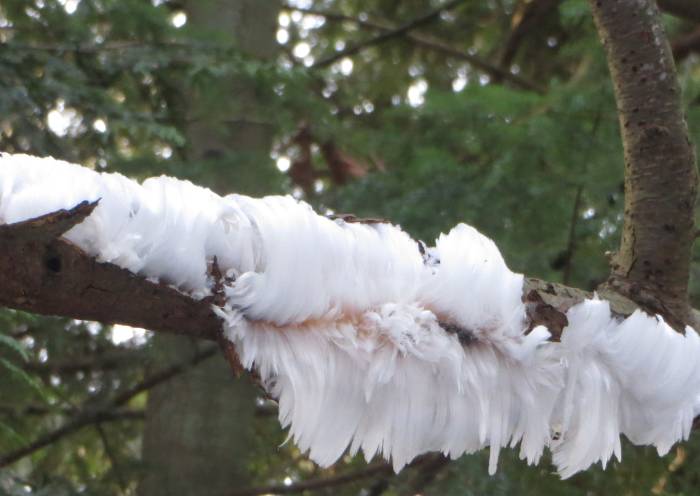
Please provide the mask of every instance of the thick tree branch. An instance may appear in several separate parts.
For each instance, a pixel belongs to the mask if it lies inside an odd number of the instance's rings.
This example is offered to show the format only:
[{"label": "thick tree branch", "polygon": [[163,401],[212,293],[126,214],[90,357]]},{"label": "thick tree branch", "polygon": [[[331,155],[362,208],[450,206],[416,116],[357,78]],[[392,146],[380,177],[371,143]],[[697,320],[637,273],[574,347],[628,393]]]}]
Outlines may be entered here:
[{"label": "thick tree branch", "polygon": [[691,248],[694,240],[694,214],[697,186],[697,174],[695,156],[683,115],[679,86],[671,52],[655,1],[620,0],[614,1],[590,0],[596,25],[605,48],[616,95],[625,157],[625,209],[624,226],[620,250],[612,260],[612,271],[608,286],[635,301],[648,311],[661,314],[677,329],[689,322],[690,310],[687,294]]},{"label": "thick tree branch", "polygon": [[[84,203],[73,209],[57,212],[17,224],[0,226],[0,269],[5,277],[0,292],[3,304],[41,313],[52,313],[75,318],[103,318],[110,322],[122,322],[145,326],[154,321],[156,331],[175,332],[202,339],[218,340],[220,333],[220,322],[209,315],[212,301],[196,300],[164,286],[155,284],[109,264],[99,264],[73,245],[55,236],[84,218],[94,205]],[[115,413],[137,394],[151,388],[216,353],[215,347],[196,355],[189,361],[150,376],[139,384],[119,394],[105,404],[92,408],[82,408],[71,421],[22,448],[0,456],[0,467],[10,464],[86,426],[113,419]],[[537,325],[547,325],[556,341],[567,323],[565,312],[574,305],[593,295],[584,291],[535,279],[526,279],[523,292],[530,329]],[[182,327],[164,325],[162,318],[140,320],[135,318],[141,310],[135,312],[130,305],[136,305],[140,309],[150,309],[157,313],[170,309],[170,304],[196,309],[183,317]],[[624,317],[639,308],[633,301],[606,287],[599,295],[608,300],[614,313]],[[119,283],[114,287],[108,286],[105,292],[76,291],[76,287],[106,275],[110,276],[106,281]],[[41,284],[50,285],[51,291],[37,289]],[[122,305],[110,304],[114,300],[123,301]],[[126,292],[119,284],[126,280]],[[21,270],[14,267],[7,260],[13,261]],[[201,331],[210,325],[208,334]],[[57,261],[54,250],[59,250]]]},{"label": "thick tree branch", "polygon": [[70,210],[56,212],[25,222],[0,226],[0,273],[3,277],[3,283],[0,287],[0,305],[40,314],[69,316],[73,318],[123,324],[210,340],[219,340],[221,324],[207,300],[197,301],[165,284],[152,283],[112,264],[99,262],[59,236],[81,221],[93,211],[95,204],[83,203]]},{"label": "thick tree branch", "polygon": [[[0,226],[0,271],[3,275],[3,284],[0,288],[0,305],[36,313],[144,327],[157,332],[166,332],[231,344],[221,338],[222,323],[211,309],[217,296],[196,300],[162,283],[157,284],[111,264],[98,262],[78,248],[57,235],[83,219],[95,205],[84,203],[68,211],[63,210],[20,223]],[[537,325],[547,325],[556,341],[567,323],[565,313],[572,306],[593,295],[585,291],[528,277],[523,288],[523,300],[526,304],[530,330]],[[626,297],[605,288],[598,292],[610,301],[613,312],[621,316],[630,315],[638,306]],[[235,372],[241,372],[233,347],[223,349]],[[214,263],[214,278],[217,271]],[[75,363],[82,367],[85,363]]]}]

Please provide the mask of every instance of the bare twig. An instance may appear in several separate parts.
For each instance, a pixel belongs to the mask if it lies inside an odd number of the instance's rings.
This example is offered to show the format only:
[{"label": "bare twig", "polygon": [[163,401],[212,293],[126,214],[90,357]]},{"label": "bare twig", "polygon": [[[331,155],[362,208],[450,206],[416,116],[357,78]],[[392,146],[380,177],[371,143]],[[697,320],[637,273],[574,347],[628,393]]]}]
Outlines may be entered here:
[{"label": "bare twig", "polygon": [[[0,405],[0,415],[11,417],[40,416],[55,415],[75,416],[80,413],[78,409],[71,407],[65,407],[57,408],[49,406],[37,405],[30,405],[22,408],[18,408],[7,405]],[[125,408],[105,412],[100,422],[130,420],[143,420],[145,415],[144,409],[137,409]]]},{"label": "bare twig", "polygon": [[[308,480],[287,486],[288,485],[265,486],[248,488],[231,492],[226,496],[256,496],[266,494],[293,494],[308,491],[313,491],[331,488],[351,483],[379,475],[391,475],[395,472],[389,463],[376,463],[359,470],[345,474]],[[431,463],[435,460],[435,457],[443,457],[434,453],[417,457],[416,459],[406,467],[411,468],[421,467]]]},{"label": "bare twig", "polygon": [[561,0],[534,0],[520,4],[513,17],[512,29],[503,45],[500,61],[501,67],[509,67],[514,59],[522,41],[526,36],[528,32],[532,31],[546,14],[556,9]]},{"label": "bare twig", "polygon": [[197,353],[189,360],[164,369],[149,376],[141,382],[130,388],[118,394],[108,402],[98,407],[86,406],[80,414],[62,426],[42,436],[28,445],[0,456],[0,468],[13,463],[87,426],[92,425],[108,420],[114,410],[125,405],[135,396],[156,386],[189,369],[216,354],[218,350],[216,347],[210,347]]},{"label": "bare twig", "polygon": [[109,459],[116,479],[123,493],[127,490],[127,483],[122,473],[121,468],[117,460],[116,455],[113,451],[106,432],[102,426],[102,422],[98,422],[94,425],[99,436],[105,453]]},{"label": "bare twig", "polygon": [[330,65],[343,58],[352,56],[369,47],[378,45],[402,36],[409,32],[432,22],[437,19],[442,13],[453,9],[465,0],[452,0],[417,18],[403,24],[396,28],[350,46],[343,50],[315,63],[311,68],[322,68]]},{"label": "bare twig", "polygon": [[382,474],[388,474],[392,472],[391,466],[385,463],[378,463],[350,473],[329,477],[308,480],[290,485],[283,485],[252,487],[232,492],[227,496],[255,496],[267,494],[292,494],[330,488],[352,483],[364,479],[370,478]]},{"label": "bare twig", "polygon": [[4,48],[13,50],[24,51],[31,51],[55,53],[66,53],[93,54],[107,52],[121,52],[125,51],[163,49],[192,50],[207,50],[226,49],[231,47],[228,45],[217,43],[206,43],[190,41],[186,42],[173,40],[167,41],[116,40],[98,44],[76,43],[77,44],[59,43],[29,43],[14,41],[9,41],[0,43],[0,49]]},{"label": "bare twig", "polygon": [[44,363],[38,362],[29,362],[22,364],[22,369],[42,375],[52,374],[67,375],[73,374],[77,372],[100,371],[115,370],[137,362],[144,355],[138,350],[130,349],[132,350],[122,349],[95,355],[96,356],[70,357],[71,356],[57,360],[50,360]]},{"label": "bare twig", "polygon": [[573,259],[576,246],[576,228],[579,217],[579,212],[581,204],[583,185],[579,184],[577,187],[571,215],[566,253],[566,258],[563,270],[562,282],[569,285]]},{"label": "bare twig", "polygon": [[415,476],[409,483],[409,490],[405,491],[406,496],[412,496],[419,494],[436,479],[441,471],[448,466],[451,460],[442,454],[435,454],[425,465],[418,470]]},{"label": "bare twig", "polygon": [[457,49],[440,41],[421,35],[421,37],[412,37],[415,43],[459,60],[462,60],[491,76],[495,78],[508,81],[518,87],[543,94],[547,91],[543,86],[538,83],[518,75],[512,73],[508,70],[490,64],[479,58]]},{"label": "bare twig", "polygon": [[[466,62],[497,80],[507,81],[517,87],[541,93],[545,92],[544,87],[521,76],[514,74],[475,55],[470,54],[441,41],[427,35],[414,32],[409,32],[404,34],[405,39],[409,40],[413,43],[424,48],[437,52],[449,57]],[[336,12],[328,12],[321,9],[297,7],[286,5],[285,8],[308,14],[315,15],[337,22],[350,22],[362,28],[378,31],[392,32],[396,30],[396,27],[387,22],[376,20],[364,20]]]}]

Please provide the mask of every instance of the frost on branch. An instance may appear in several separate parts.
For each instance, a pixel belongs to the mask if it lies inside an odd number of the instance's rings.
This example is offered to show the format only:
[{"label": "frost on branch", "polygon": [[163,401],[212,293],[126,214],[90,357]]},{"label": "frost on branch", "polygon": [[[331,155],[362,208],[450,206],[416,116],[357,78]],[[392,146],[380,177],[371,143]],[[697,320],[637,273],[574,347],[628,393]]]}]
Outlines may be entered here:
[{"label": "frost on branch", "polygon": [[279,418],[297,444],[321,465],[331,464],[347,450],[390,459],[397,470],[425,451],[440,451],[454,457],[490,446],[490,472],[495,471],[500,447],[520,445],[520,456],[535,464],[547,446],[563,478],[620,453],[620,434],[625,434],[633,443],[654,445],[663,455],[675,442],[688,437],[700,394],[700,338],[690,327],[683,336],[673,331],[662,319],[637,312],[623,321],[612,316],[607,302],[592,299],[570,308],[561,341],[556,343],[543,325],[530,330],[522,299],[523,277],[509,271],[494,243],[463,223],[439,238],[433,248],[424,248],[394,225],[337,222],[315,214],[309,206],[287,197],[250,198],[233,194],[223,198],[190,183],[166,177],[152,178],[140,184],[117,174],[102,174],[64,162],[17,155],[0,157],[0,224],[12,224],[87,201],[101,200],[91,215],[64,235],[94,258],[173,286],[197,300],[211,294],[215,286],[206,269],[215,257],[227,280],[224,305],[217,308],[226,337],[234,343],[244,367],[257,370],[269,392],[279,399]]}]

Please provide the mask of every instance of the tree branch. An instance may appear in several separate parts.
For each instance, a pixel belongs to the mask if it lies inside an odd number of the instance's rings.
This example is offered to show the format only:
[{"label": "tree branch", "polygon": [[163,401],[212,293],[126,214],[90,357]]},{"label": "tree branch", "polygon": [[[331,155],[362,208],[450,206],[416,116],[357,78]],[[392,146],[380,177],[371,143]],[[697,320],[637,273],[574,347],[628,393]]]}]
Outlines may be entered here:
[{"label": "tree branch", "polygon": [[207,349],[198,352],[189,360],[164,369],[149,376],[141,382],[130,388],[118,394],[108,402],[96,408],[89,406],[84,407],[81,413],[61,427],[42,436],[28,445],[0,456],[0,468],[7,466],[87,426],[97,424],[111,419],[112,413],[129,402],[133,397],[158,385],[187,370],[205,360],[215,355],[218,351],[218,347],[207,347]]},{"label": "tree branch", "polygon": [[[432,37],[414,32],[404,33],[404,38],[419,46],[458,60],[462,60],[466,62],[497,80],[507,81],[516,87],[544,94],[545,90],[541,85],[493,64],[479,57],[460,50]],[[285,5],[284,8],[308,14],[319,16],[331,21],[342,22],[350,22],[362,28],[380,31],[391,32],[395,31],[396,27],[385,22],[376,20],[363,20],[339,13],[312,8],[304,8]]]},{"label": "tree branch", "polygon": [[[60,211],[20,223],[0,226],[0,272],[5,277],[0,288],[0,302],[11,307],[17,307],[40,313],[54,313],[69,317],[98,319],[102,317],[109,322],[122,322],[147,327],[153,322],[152,329],[163,332],[174,332],[202,339],[219,340],[221,323],[211,315],[212,301],[196,300],[160,284],[154,284],[113,265],[97,263],[75,246],[54,236],[78,222],[92,209],[93,205],[84,203],[73,209]],[[45,435],[27,446],[0,456],[0,467],[10,464],[88,425],[113,419],[114,412],[136,395],[162,382],[215,353],[215,348],[194,356],[191,361],[168,369],[149,377],[139,384],[117,395],[105,405],[94,409],[83,409],[75,418],[56,430]],[[572,306],[592,296],[585,291],[535,279],[526,279],[523,293],[531,328],[542,323],[548,327],[555,341],[568,322],[565,313]],[[617,292],[598,293],[610,301],[612,311],[620,315],[630,315],[638,306]],[[172,312],[177,305],[194,310],[183,315],[180,328],[159,314],[163,311]],[[108,284],[102,292],[79,291],[87,282],[107,277]],[[141,310],[154,312],[157,316],[137,319],[132,304]],[[123,304],[110,303],[122,299]]]},{"label": "tree branch", "polygon": [[673,60],[657,6],[654,1],[621,0],[613,1],[589,0],[600,37],[604,44],[615,91],[625,157],[625,212],[623,234],[619,251],[613,259],[608,286],[635,301],[649,312],[661,314],[678,330],[689,322],[690,308],[687,296],[691,248],[694,240],[694,214],[697,186],[697,172],[694,152],[683,115],[679,85]]},{"label": "tree branch", "polygon": [[563,269],[563,273],[562,280],[565,285],[569,284],[573,263],[573,259],[576,248],[576,229],[579,217],[579,213],[584,185],[580,184],[577,187],[570,222],[565,263]]},{"label": "tree branch", "polygon": [[125,367],[137,362],[144,357],[144,353],[137,349],[123,349],[110,351],[89,356],[68,356],[55,360],[50,360],[46,362],[29,362],[21,364],[22,369],[44,376],[51,374],[68,375],[78,372],[101,371],[113,370]]},{"label": "tree branch", "polygon": [[408,490],[403,493],[407,496],[414,496],[423,493],[424,489],[428,486],[438,477],[439,473],[449,465],[452,460],[441,454],[435,456],[421,468],[412,480],[410,481]]},{"label": "tree branch", "polygon": [[556,10],[561,0],[532,0],[532,1],[521,4],[513,16],[512,29],[508,37],[504,43],[500,58],[500,67],[509,67],[514,59],[521,43],[529,31],[533,29],[547,13]]},{"label": "tree branch", "polygon": [[[0,271],[3,275],[3,283],[0,287],[0,305],[37,313],[111,323],[119,323],[213,341],[224,345],[224,351],[235,372],[241,370],[230,342],[221,339],[222,323],[211,309],[217,296],[196,300],[162,283],[157,284],[111,264],[98,262],[75,246],[63,239],[53,237],[82,218],[92,206],[84,203],[68,211],[60,211],[20,223],[0,226]],[[528,278],[523,286],[523,299],[526,303],[530,330],[537,325],[547,325],[556,340],[567,323],[565,313],[572,306],[593,295],[587,292],[559,284]],[[604,288],[598,294],[607,294],[613,312],[623,316],[631,314],[638,306],[625,297]]]},{"label": "tree branch", "polygon": [[228,49],[230,45],[218,43],[200,42],[189,41],[185,42],[174,40],[165,41],[117,40],[91,44],[83,43],[78,44],[40,43],[27,43],[16,41],[9,41],[0,43],[0,48],[6,48],[14,50],[33,52],[63,53],[92,54],[107,52],[121,52],[129,50],[165,49],[178,50],[198,50],[207,51]]},{"label": "tree branch", "polygon": [[369,47],[381,44],[403,35],[413,30],[430,23],[437,19],[442,13],[452,9],[465,0],[451,0],[443,5],[417,18],[405,23],[394,29],[350,46],[345,49],[315,63],[312,68],[316,69],[326,67],[343,58],[355,55],[361,51]]},{"label": "tree branch", "polygon": [[[38,405],[31,405],[22,408],[18,408],[7,405],[0,405],[0,415],[11,417],[38,416],[54,415],[54,414],[70,416],[74,416],[79,414],[79,410],[75,408],[69,407],[57,408],[48,406]],[[145,411],[141,409],[124,408],[106,412],[100,422],[127,420],[144,420]]]},{"label": "tree branch", "polygon": [[547,90],[540,84],[510,72],[509,70],[492,65],[482,59],[464,52],[433,38],[424,35],[408,37],[420,46],[442,53],[447,56],[452,57],[458,60],[462,60],[491,76],[511,83],[518,87],[538,93],[543,94]]},{"label": "tree branch", "polygon": [[3,276],[3,283],[0,287],[0,305],[46,315],[61,315],[79,319],[122,324],[216,341],[220,336],[221,322],[211,309],[210,300],[197,301],[163,283],[152,283],[112,264],[98,262],[75,246],[59,236],[90,214],[96,205],[84,202],[70,210],[63,210],[24,222],[8,225],[0,225],[0,272]]},{"label": "tree branch", "polygon": [[120,488],[124,493],[127,489],[127,484],[126,479],[123,475],[120,465],[110,443],[106,432],[102,426],[102,422],[96,422],[95,428],[100,438],[104,453],[105,453],[110,461],[116,479]]},{"label": "tree branch", "polygon": [[391,473],[392,469],[390,465],[385,463],[377,463],[357,471],[346,474],[309,480],[290,485],[281,485],[253,487],[234,491],[228,494],[228,496],[255,496],[269,494],[275,494],[279,495],[300,493],[306,491],[312,491],[331,488],[351,483],[381,474]]},{"label": "tree branch", "polygon": [[[339,486],[356,482],[360,480],[373,477],[379,475],[391,475],[394,473],[391,465],[384,463],[375,463],[364,468],[350,473],[333,476],[307,480],[291,485],[283,485],[252,487],[234,491],[226,496],[257,496],[267,494],[293,494],[308,491],[313,491],[332,488]],[[429,454],[418,457],[406,467],[411,468],[420,467],[426,465],[432,466],[436,459],[446,459],[442,454]]]}]

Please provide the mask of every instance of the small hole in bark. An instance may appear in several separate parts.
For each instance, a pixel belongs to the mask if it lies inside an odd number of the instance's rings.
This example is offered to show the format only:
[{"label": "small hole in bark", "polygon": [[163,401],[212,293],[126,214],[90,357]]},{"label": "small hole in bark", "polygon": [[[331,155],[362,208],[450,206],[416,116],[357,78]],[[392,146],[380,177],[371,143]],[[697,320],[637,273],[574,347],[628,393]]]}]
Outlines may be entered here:
[{"label": "small hole in bark", "polygon": [[45,262],[47,269],[52,272],[57,273],[61,271],[62,267],[61,259],[57,255],[52,255],[47,258]]}]

